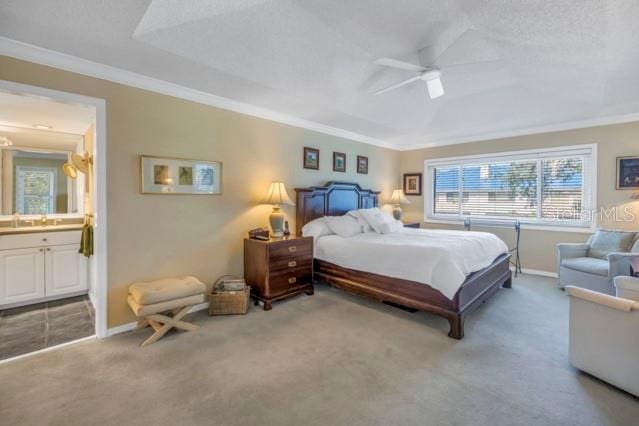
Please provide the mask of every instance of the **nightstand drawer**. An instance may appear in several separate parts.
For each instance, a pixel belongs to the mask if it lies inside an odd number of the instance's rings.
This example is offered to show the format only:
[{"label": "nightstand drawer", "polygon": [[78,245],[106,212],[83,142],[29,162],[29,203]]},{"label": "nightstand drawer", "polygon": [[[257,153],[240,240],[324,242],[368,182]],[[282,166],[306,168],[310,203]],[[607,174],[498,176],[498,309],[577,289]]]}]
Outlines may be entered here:
[{"label": "nightstand drawer", "polygon": [[275,274],[279,273],[283,271],[291,271],[295,269],[305,269],[312,270],[312,258],[308,256],[302,256],[304,257],[297,256],[283,259],[275,260],[271,260],[269,266],[270,272]]},{"label": "nightstand drawer", "polygon": [[273,273],[269,278],[269,291],[273,294],[283,293],[289,291],[293,287],[300,285],[308,284],[312,282],[312,270],[308,268],[298,268],[291,271],[283,271],[279,273]]},{"label": "nightstand drawer", "polygon": [[304,239],[298,239],[286,242],[281,244],[277,244],[269,247],[269,258],[270,262],[274,262],[286,259],[290,259],[292,260],[302,258],[312,258],[312,239],[308,240]]}]

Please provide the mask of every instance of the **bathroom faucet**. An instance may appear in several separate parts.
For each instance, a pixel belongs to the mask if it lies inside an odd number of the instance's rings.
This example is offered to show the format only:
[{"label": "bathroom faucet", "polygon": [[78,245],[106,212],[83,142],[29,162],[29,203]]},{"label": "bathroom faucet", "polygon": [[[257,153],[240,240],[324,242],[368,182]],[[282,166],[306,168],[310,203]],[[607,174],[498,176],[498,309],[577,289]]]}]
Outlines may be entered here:
[{"label": "bathroom faucet", "polygon": [[46,227],[48,223],[48,220],[46,215],[43,215],[40,220],[40,225],[44,227]]}]

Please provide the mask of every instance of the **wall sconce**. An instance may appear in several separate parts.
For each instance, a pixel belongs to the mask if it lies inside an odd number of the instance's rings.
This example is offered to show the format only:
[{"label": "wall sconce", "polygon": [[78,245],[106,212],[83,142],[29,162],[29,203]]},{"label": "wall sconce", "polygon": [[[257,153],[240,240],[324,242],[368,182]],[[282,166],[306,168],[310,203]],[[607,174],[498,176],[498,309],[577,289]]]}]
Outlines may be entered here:
[{"label": "wall sconce", "polygon": [[71,153],[71,162],[65,163],[63,166],[63,171],[66,176],[73,179],[77,179],[77,173],[78,171],[85,174],[88,174],[90,168],[93,163],[91,154],[90,156],[88,152],[82,155],[75,153]]}]

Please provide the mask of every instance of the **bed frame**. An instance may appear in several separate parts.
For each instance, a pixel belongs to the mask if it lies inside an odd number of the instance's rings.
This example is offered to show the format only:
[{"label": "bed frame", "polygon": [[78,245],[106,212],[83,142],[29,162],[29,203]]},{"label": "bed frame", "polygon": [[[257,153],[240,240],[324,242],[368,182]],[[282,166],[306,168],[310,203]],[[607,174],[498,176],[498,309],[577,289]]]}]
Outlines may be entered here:
[{"label": "bed frame", "polygon": [[[488,267],[469,275],[452,300],[447,298],[439,291],[427,285],[412,281],[389,277],[371,273],[343,268],[331,263],[314,258],[314,280],[326,282],[335,287],[352,293],[408,308],[429,312],[447,319],[450,325],[449,338],[462,339],[464,335],[464,321],[466,316],[489,298],[502,287],[510,288],[512,284],[512,276],[509,267],[510,254],[502,254]],[[364,190],[357,184],[344,182],[329,182],[324,187],[296,188],[296,233],[301,236],[301,228],[310,221],[319,217],[342,215],[353,209],[377,207],[379,192]]]}]

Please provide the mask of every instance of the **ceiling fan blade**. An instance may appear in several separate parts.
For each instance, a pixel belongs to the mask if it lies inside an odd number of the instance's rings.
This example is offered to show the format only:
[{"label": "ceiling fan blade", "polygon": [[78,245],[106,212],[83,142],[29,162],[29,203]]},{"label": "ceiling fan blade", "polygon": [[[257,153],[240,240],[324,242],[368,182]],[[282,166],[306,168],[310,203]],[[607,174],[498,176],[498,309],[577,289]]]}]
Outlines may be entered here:
[{"label": "ceiling fan blade", "polygon": [[380,58],[373,62],[378,65],[381,65],[398,69],[407,70],[405,71],[421,72],[426,71],[425,67],[397,60],[390,58]]},{"label": "ceiling fan blade", "polygon": [[393,85],[377,91],[372,94],[377,95],[378,95],[398,88],[411,83],[417,81],[421,79],[421,75],[419,75],[403,81]]}]

